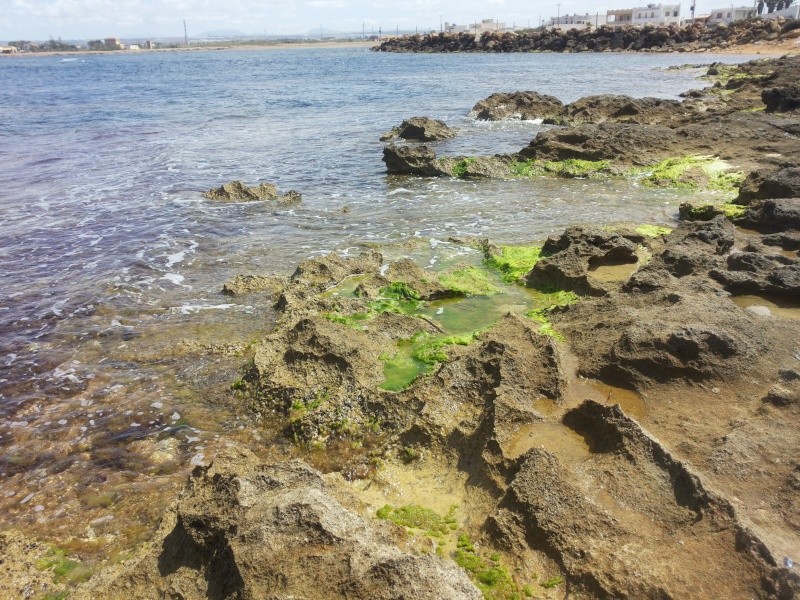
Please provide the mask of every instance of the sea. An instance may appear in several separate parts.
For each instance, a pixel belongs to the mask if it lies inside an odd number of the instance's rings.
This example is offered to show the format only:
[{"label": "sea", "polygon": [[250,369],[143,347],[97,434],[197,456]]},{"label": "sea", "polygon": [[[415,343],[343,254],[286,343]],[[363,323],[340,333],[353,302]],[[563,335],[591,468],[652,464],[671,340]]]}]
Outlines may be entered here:
[{"label": "sea", "polygon": [[[104,555],[124,551],[147,537],[190,469],[231,441],[259,448],[266,436],[229,394],[250,344],[268,334],[276,316],[265,297],[231,298],[220,293],[223,283],[239,273],[289,275],[299,261],[335,251],[348,256],[370,246],[397,257],[426,247],[432,269],[453,238],[486,237],[500,243],[538,242],[572,224],[673,223],[679,202],[693,198],[692,191],[645,189],[637,181],[540,179],[503,181],[473,181],[386,176],[379,136],[409,116],[434,116],[459,130],[457,138],[433,145],[438,154],[451,156],[516,152],[548,126],[535,121],[478,122],[469,114],[474,103],[497,91],[534,90],[568,101],[600,93],[677,98],[682,91],[709,85],[698,78],[711,61],[740,62],[755,57],[703,54],[388,54],[359,49],[322,48],[11,57],[0,59],[0,526],[27,528],[44,538],[72,535]],[[220,204],[204,199],[201,192],[233,180],[274,183],[281,191],[299,190],[303,203],[289,208],[260,203]]]}]

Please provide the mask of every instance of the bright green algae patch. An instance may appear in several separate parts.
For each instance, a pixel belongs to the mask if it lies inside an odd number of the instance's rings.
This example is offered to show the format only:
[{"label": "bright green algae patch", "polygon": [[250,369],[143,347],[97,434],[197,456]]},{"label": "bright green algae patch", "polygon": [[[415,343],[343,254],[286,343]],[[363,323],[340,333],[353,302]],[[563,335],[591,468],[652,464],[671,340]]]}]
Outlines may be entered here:
[{"label": "bright green algae patch", "polygon": [[535,177],[549,175],[571,178],[589,177],[609,171],[611,164],[609,160],[593,161],[578,159],[567,159],[560,161],[549,161],[537,159],[529,159],[531,160],[513,162],[509,167],[512,175],[519,177]]},{"label": "bright green algae patch", "polygon": [[655,238],[666,236],[673,230],[668,227],[660,226],[649,224],[643,224],[634,228],[635,232],[646,237]]},{"label": "bright green algae patch", "polygon": [[669,187],[692,190],[704,188],[732,193],[738,190],[744,179],[744,173],[740,171],[731,171],[731,166],[726,162],[715,157],[706,155],[688,155],[688,156],[668,158],[653,166],[650,173],[642,181],[644,185],[652,187]]},{"label": "bright green algae patch", "polygon": [[526,316],[530,318],[539,324],[538,332],[542,334],[560,341],[565,341],[564,336],[553,328],[549,315],[553,310],[559,307],[564,307],[576,303],[579,299],[578,295],[570,291],[556,291],[551,293],[536,292],[536,307],[526,313]]},{"label": "bright green algae patch", "polygon": [[330,321],[342,324],[359,329],[364,329],[364,322],[382,313],[394,313],[410,315],[417,314],[423,304],[418,293],[405,283],[399,282],[394,282],[379,291],[380,297],[369,303],[367,312],[344,315],[337,313],[328,313],[323,316]]},{"label": "bright green algae patch", "polygon": [[452,170],[454,177],[463,177],[466,173],[468,169],[469,165],[475,163],[477,159],[473,157],[467,157],[458,161],[453,165]]},{"label": "bright green algae patch", "polygon": [[474,266],[468,266],[445,273],[439,276],[439,281],[444,287],[467,296],[488,296],[493,295],[499,292],[499,288],[491,283],[486,273],[480,269]]},{"label": "bright green algae patch", "polygon": [[475,341],[483,330],[477,330],[469,333],[440,336],[434,336],[421,332],[409,339],[399,341],[397,345],[397,351],[394,355],[384,354],[380,357],[384,364],[384,376],[385,380],[380,387],[388,391],[400,391],[407,388],[420,376],[431,372],[436,364],[447,361],[448,357],[444,349],[446,346],[459,345],[465,346]]},{"label": "bright green algae patch", "polygon": [[397,525],[411,529],[422,530],[427,536],[438,537],[449,534],[457,529],[457,523],[455,517],[456,506],[451,506],[447,514],[443,516],[432,510],[414,504],[396,507],[385,505],[376,512],[377,518],[391,521]]},{"label": "bright green algae patch", "polygon": [[500,272],[502,280],[507,283],[514,283],[531,270],[542,257],[542,246],[501,246],[501,254],[488,257],[485,261],[485,265]]},{"label": "bright green algae patch", "polygon": [[[520,600],[534,595],[532,585],[528,583],[522,585],[516,581],[507,567],[503,564],[502,557],[497,553],[492,553],[487,556],[476,548],[467,535],[461,534],[457,538],[456,548],[452,555],[454,562],[464,569],[482,593],[486,600]],[[531,579],[536,579],[538,575],[532,574]],[[562,582],[561,577],[556,578]],[[555,577],[547,581],[555,580]]]}]

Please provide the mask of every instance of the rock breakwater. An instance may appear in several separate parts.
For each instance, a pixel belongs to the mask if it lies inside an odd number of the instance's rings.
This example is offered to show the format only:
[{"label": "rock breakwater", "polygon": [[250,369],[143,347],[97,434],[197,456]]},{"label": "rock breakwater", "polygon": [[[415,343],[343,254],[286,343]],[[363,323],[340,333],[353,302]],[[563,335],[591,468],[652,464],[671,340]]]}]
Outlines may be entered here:
[{"label": "rock breakwater", "polygon": [[517,32],[496,33],[488,32],[478,35],[467,33],[445,33],[396,37],[384,41],[372,50],[383,52],[486,52],[497,53],[520,52],[609,52],[630,51],[653,52],[700,52],[759,42],[768,42],[794,38],[794,33],[800,26],[800,22],[793,20],[766,20],[757,19],[710,27],[700,24],[661,26],[647,25],[642,27],[634,26],[617,27],[603,26],[595,28],[561,30],[524,30]]}]

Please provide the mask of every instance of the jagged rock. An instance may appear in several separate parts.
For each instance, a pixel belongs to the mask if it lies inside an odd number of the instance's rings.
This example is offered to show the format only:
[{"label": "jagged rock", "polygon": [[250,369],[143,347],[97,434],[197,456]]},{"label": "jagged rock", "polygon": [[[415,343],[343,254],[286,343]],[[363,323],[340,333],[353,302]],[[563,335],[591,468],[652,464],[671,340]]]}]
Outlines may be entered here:
[{"label": "jagged rock", "polygon": [[[588,447],[576,466],[562,460],[574,460],[570,454],[555,455],[542,448],[532,449],[519,459],[517,471],[506,494],[486,525],[504,543],[513,547],[532,546],[552,557],[563,570],[572,596],[580,598],[707,598],[717,595],[732,596],[759,595],[762,581],[777,589],[783,576],[763,544],[740,523],[732,505],[706,488],[700,478],[618,408],[587,401],[566,414],[562,423],[583,437]],[[580,481],[595,476],[596,485],[585,486]],[[658,556],[658,561],[641,560],[646,556]]]},{"label": "jagged rock", "polygon": [[281,278],[270,276],[265,276],[245,274],[240,274],[224,284],[222,290],[225,295],[238,296],[261,291],[268,291],[272,293],[277,293],[285,285],[285,281]]},{"label": "jagged rock", "polygon": [[324,257],[307,260],[300,263],[291,277],[291,283],[318,291],[324,290],[350,276],[378,271],[383,263],[383,257],[379,252],[369,251],[360,254],[354,257],[344,258],[335,253],[328,254]]},{"label": "jagged rock", "polygon": [[736,202],[740,204],[748,204],[755,200],[763,199],[796,198],[800,197],[800,167],[787,167],[777,170],[757,170],[750,173],[742,184]]},{"label": "jagged rock", "polygon": [[209,598],[294,598],[319,599],[335,597],[358,599],[430,598],[479,600],[482,596],[459,566],[434,556],[418,556],[402,552],[383,531],[336,500],[320,473],[298,460],[266,466],[248,451],[231,449],[220,454],[209,467],[196,467],[177,505],[166,514],[156,539],[136,561],[100,578],[76,594],[78,599],[109,598],[180,598],[184,600],[199,600]]},{"label": "jagged rock", "polygon": [[267,183],[261,183],[256,186],[249,187],[240,181],[236,180],[229,183],[224,184],[220,187],[211,189],[203,193],[203,196],[211,200],[225,202],[245,202],[274,200],[286,204],[295,204],[300,202],[302,198],[300,193],[292,190],[281,196],[279,196],[277,189],[273,184]]},{"label": "jagged rock", "polygon": [[451,138],[456,136],[456,131],[449,127],[442,121],[426,117],[413,117],[402,122],[400,126],[395,127],[390,131],[381,136],[381,141],[389,141],[398,138],[408,140],[425,142],[443,140]]},{"label": "jagged rock", "polygon": [[749,205],[741,221],[744,226],[766,232],[782,232],[800,229],[800,197],[758,201]]},{"label": "jagged rock", "polygon": [[794,369],[784,369],[780,371],[780,381],[770,389],[763,401],[779,407],[795,406],[800,405],[800,372]]},{"label": "jagged rock", "polygon": [[564,106],[562,102],[553,96],[545,95],[536,92],[529,91],[525,92],[496,93],[480,101],[472,108],[472,112],[478,120],[496,121],[509,118],[526,120],[543,119],[557,119],[562,117],[564,112]]},{"label": "jagged rock", "polygon": [[452,176],[453,172],[445,168],[437,159],[435,152],[426,146],[402,146],[388,145],[383,152],[383,160],[387,168],[387,173],[392,174],[426,176]]},{"label": "jagged rock", "polygon": [[542,255],[546,257],[541,259],[525,277],[526,285],[533,288],[568,290],[584,295],[603,295],[608,293],[608,287],[592,278],[591,269],[601,266],[636,263],[638,259],[636,245],[617,233],[571,226],[560,236],[550,236],[543,246]]},{"label": "jagged rock", "polygon": [[762,92],[762,99],[766,107],[766,112],[786,112],[793,111],[800,108],[800,85],[796,84],[784,87],[777,87],[766,89]]},{"label": "jagged rock", "polygon": [[632,165],[647,165],[652,164],[675,152],[669,152],[675,136],[674,132],[667,127],[658,125],[646,126],[623,123],[606,122],[598,125],[583,125],[567,128],[559,128],[540,132],[529,145],[520,151],[520,156],[526,159],[535,158],[549,160],[577,159],[594,161],[609,160]]},{"label": "jagged rock", "polygon": [[780,254],[767,254],[759,252],[736,252],[727,257],[726,269],[714,269],[710,271],[711,277],[720,282],[729,292],[743,294],[756,294],[763,293],[796,296],[800,291],[800,260],[784,256]]},{"label": "jagged rock", "polygon": [[584,97],[566,106],[565,113],[566,121],[573,124],[586,123],[598,124],[608,121],[644,124],[655,124],[665,122],[683,116],[686,110],[683,104],[679,101],[654,98],[644,98],[638,99],[623,95],[612,95],[605,94]]},{"label": "jagged rock", "polygon": [[684,222],[667,237],[664,251],[651,262],[650,268],[664,268],[677,277],[683,277],[688,275],[705,273],[721,264],[720,257],[727,253],[734,245],[734,227],[728,220],[720,215],[708,221]]}]

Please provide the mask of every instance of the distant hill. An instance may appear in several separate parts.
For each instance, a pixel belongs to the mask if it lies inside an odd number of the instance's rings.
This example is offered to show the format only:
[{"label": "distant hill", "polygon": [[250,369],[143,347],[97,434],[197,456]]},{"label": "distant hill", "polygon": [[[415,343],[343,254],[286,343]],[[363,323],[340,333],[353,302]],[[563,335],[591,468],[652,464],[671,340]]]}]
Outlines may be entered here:
[{"label": "distant hill", "polygon": [[196,34],[192,34],[191,37],[206,38],[234,38],[243,37],[247,35],[243,32],[238,30],[221,29],[215,30],[206,31]]}]

